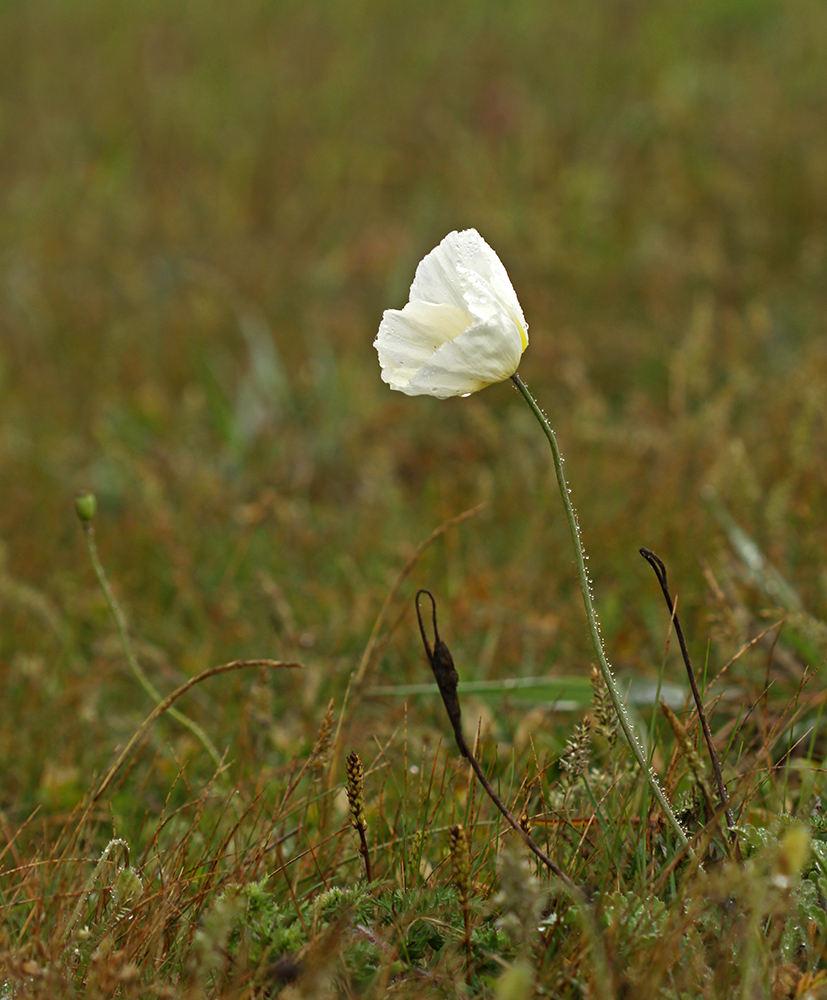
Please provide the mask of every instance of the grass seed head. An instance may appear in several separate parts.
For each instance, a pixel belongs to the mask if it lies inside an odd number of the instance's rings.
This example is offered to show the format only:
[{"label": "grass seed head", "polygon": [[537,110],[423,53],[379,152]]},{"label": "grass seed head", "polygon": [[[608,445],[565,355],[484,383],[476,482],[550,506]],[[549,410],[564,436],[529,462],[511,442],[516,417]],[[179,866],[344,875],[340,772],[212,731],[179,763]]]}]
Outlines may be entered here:
[{"label": "grass seed head", "polygon": [[548,896],[533,872],[521,846],[512,840],[507,842],[497,861],[499,890],[493,901],[500,911],[497,923],[516,944],[524,948],[535,934]]},{"label": "grass seed head", "polygon": [[347,781],[347,795],[352,818],[351,822],[354,828],[363,832],[367,831],[367,823],[365,815],[365,806],[363,790],[364,778],[364,768],[359,753],[354,751],[348,756],[346,765]]},{"label": "grass seed head", "polygon": [[471,890],[471,868],[469,842],[467,833],[461,825],[454,825],[449,832],[449,840],[451,856],[453,880],[458,890],[463,905],[467,905]]},{"label": "grass seed head", "polygon": [[586,769],[589,763],[591,747],[591,721],[587,718],[575,726],[574,731],[567,741],[559,764],[568,777],[569,781],[572,785]]},{"label": "grass seed head", "polygon": [[665,702],[661,702],[661,708],[674,734],[679,749],[686,761],[693,778],[698,787],[710,794],[705,768],[694,743],[677,715]]},{"label": "grass seed head", "polygon": [[334,727],[334,700],[330,699],[326,711],[321,723],[312,753],[314,771],[322,771],[327,765]]},{"label": "grass seed head", "polygon": [[618,728],[617,715],[611,701],[605,681],[601,673],[596,666],[592,666],[591,674],[593,715],[595,723],[595,732],[606,740],[610,749],[614,746],[618,738]]}]

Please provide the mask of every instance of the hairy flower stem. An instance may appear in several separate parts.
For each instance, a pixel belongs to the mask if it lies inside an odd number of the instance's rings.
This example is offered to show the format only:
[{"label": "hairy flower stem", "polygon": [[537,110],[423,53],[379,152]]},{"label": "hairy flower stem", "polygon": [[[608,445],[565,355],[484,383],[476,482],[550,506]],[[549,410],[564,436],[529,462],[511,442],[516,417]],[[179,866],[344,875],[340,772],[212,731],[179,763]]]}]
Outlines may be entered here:
[{"label": "hairy flower stem", "polygon": [[645,775],[651,789],[665,817],[673,828],[679,841],[690,856],[694,854],[686,836],[646,758],[643,748],[633,729],[605,654],[592,600],[590,583],[585,565],[585,557],[578,523],[570,498],[563,469],[563,461],[555,434],[545,415],[519,375],[515,373],[511,379],[529,406],[548,439],[552,452],[556,477],[567,518],[574,548],[575,558],[589,630],[599,667],[604,678],[625,739],[637,762]]}]

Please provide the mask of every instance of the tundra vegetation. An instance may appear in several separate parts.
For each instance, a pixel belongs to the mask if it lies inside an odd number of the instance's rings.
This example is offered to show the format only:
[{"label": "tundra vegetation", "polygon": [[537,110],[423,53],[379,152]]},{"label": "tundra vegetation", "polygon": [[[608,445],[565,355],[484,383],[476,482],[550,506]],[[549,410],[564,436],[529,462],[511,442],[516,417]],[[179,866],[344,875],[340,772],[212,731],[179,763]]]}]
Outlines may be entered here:
[{"label": "tundra vegetation", "polygon": [[[827,848],[823,663],[827,650],[827,10],[822,0],[639,0],[309,3],[48,0],[3,6],[0,56],[0,997],[77,997],[827,997]],[[477,228],[505,262],[531,332],[519,369],[557,433],[583,536],[603,640],[636,734],[689,843],[683,844],[618,731],[590,638],[548,444],[510,381],[462,399],[409,398],[383,385],[372,344],[384,309],[404,307],[415,265],[448,231]],[[701,717],[683,661],[693,666]]]}]

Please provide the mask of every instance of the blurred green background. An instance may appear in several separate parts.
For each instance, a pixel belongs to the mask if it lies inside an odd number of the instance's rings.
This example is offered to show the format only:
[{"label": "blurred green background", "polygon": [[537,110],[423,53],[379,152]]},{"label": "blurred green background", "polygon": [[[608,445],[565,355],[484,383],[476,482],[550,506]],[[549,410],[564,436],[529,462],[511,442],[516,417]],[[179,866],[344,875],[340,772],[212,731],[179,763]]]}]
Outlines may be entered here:
[{"label": "blurred green background", "polygon": [[[509,384],[445,403],[391,393],[381,381],[372,342],[384,308],[403,306],[417,261],[451,229],[475,226],[502,257],[522,303],[532,339],[520,370],[557,427],[587,547],[610,655],[623,677],[658,675],[668,621],[639,545],[652,547],[667,561],[696,654],[720,665],[748,634],[732,608],[772,614],[772,600],[743,575],[701,494],[708,484],[817,616],[827,598],[827,422],[827,8],[821,0],[702,0],[688,5],[648,0],[255,2],[4,2],[0,16],[0,652],[2,804],[72,799],[151,706],[127,672],[72,509],[76,490],[98,493],[98,543],[146,669],[164,692],[206,666],[243,656],[300,658],[306,670],[266,682],[235,674],[201,690],[185,707],[231,755],[284,753],[314,732],[328,697],[341,697],[392,582],[415,548],[439,523],[483,500],[488,507],[430,547],[392,608],[404,617],[370,673],[371,684],[427,680],[410,598],[418,586],[431,586],[463,677],[587,673],[590,659],[566,532],[543,436]],[[403,702],[363,703],[361,733],[389,731],[402,720]],[[730,599],[711,608],[707,566]],[[171,723],[162,735],[192,741]]]}]

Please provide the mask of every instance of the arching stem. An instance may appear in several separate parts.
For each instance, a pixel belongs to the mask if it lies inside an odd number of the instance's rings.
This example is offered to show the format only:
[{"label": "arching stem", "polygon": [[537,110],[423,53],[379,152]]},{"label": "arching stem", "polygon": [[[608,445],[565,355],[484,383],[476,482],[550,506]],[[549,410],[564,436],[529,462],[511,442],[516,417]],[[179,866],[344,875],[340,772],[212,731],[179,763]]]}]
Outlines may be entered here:
[{"label": "arching stem", "polygon": [[590,634],[600,670],[605,681],[623,733],[629,748],[646,777],[652,792],[681,844],[690,856],[694,855],[685,833],[648,762],[642,745],[636,735],[623,703],[603,647],[591,594],[591,587],[585,565],[585,557],[578,523],[571,501],[563,469],[563,462],[556,436],[545,415],[519,375],[515,373],[511,378],[514,384],[526,401],[543,430],[551,446],[556,477],[567,519],[574,548],[576,565]]}]

